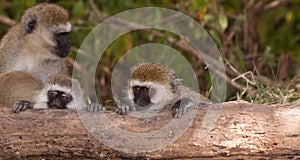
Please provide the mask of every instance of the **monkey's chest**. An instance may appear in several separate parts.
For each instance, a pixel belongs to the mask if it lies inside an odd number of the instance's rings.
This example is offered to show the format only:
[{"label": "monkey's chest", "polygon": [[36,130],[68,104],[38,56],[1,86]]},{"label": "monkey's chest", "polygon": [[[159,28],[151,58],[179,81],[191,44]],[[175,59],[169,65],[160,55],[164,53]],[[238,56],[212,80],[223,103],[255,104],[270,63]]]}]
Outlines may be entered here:
[{"label": "monkey's chest", "polygon": [[18,57],[15,62],[11,62],[15,64],[12,64],[12,70],[21,71],[27,72],[30,73],[37,68],[39,64],[39,60],[37,58],[25,57]]}]

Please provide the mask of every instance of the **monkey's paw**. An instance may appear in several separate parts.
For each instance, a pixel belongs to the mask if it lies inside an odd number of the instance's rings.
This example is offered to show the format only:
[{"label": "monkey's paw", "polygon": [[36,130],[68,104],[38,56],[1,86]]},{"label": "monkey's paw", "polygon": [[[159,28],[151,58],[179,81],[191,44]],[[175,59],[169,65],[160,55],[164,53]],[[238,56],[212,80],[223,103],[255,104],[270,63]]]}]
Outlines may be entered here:
[{"label": "monkey's paw", "polygon": [[116,110],[117,113],[121,115],[126,115],[130,110],[130,106],[126,105],[117,105]]},{"label": "monkey's paw", "polygon": [[196,106],[196,105],[191,99],[187,98],[183,98],[179,100],[172,106],[173,116],[175,118],[179,118],[185,114],[188,108],[192,106]]},{"label": "monkey's paw", "polygon": [[35,103],[29,102],[31,101],[19,100],[21,101],[17,101],[14,105],[12,109],[12,112],[15,113],[20,113],[18,112],[23,111],[27,109],[32,109],[34,104]]},{"label": "monkey's paw", "polygon": [[101,104],[97,103],[92,103],[87,106],[87,111],[90,112],[94,112],[105,111],[105,107]]}]

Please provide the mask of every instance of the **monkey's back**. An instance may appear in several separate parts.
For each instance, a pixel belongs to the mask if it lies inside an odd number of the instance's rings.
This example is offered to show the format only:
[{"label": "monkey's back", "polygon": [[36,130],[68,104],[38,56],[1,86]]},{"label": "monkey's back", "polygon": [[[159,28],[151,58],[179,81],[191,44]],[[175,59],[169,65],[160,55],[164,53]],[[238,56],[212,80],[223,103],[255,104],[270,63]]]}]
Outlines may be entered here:
[{"label": "monkey's back", "polygon": [[21,48],[20,43],[23,43],[23,40],[22,35],[24,35],[24,32],[22,31],[22,27],[20,24],[16,24],[16,25],[9,29],[9,30],[3,37],[0,42],[0,73],[3,73],[7,70],[6,65],[10,65],[11,62],[14,62],[14,58],[15,59],[17,54],[21,51],[22,52]]},{"label": "monkey's back", "polygon": [[0,75],[0,107],[12,107],[15,102],[19,100],[23,100],[32,101],[32,97],[34,96],[37,91],[41,90],[43,86],[42,82],[36,79],[30,75],[26,73],[18,71],[11,71],[13,72],[8,72],[1,74]]}]

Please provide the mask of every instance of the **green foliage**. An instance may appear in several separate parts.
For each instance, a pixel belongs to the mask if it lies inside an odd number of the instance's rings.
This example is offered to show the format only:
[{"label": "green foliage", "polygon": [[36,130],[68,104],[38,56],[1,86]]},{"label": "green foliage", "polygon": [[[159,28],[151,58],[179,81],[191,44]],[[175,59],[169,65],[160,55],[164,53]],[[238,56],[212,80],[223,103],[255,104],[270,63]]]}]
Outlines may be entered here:
[{"label": "green foliage", "polygon": [[294,56],[299,56],[300,47],[299,45],[300,35],[296,33],[298,32],[299,34],[299,27],[297,30],[297,25],[299,25],[300,17],[297,16],[298,12],[299,11],[295,9],[291,9],[287,10],[284,8],[278,8],[280,9],[273,10],[263,15],[262,16],[259,20],[258,31],[262,46],[270,46],[272,50],[270,50],[276,54],[276,55],[280,55],[281,53],[292,52]]},{"label": "green foliage", "polygon": [[[241,73],[250,71],[256,74],[262,75],[274,80],[278,78],[280,67],[280,58],[283,54],[287,54],[294,60],[300,60],[300,23],[299,0],[292,0],[287,4],[283,4],[267,11],[258,10],[255,19],[250,19],[258,23],[254,28],[255,34],[257,34],[257,48],[253,50],[245,41],[246,32],[245,27],[246,22],[250,22],[247,18],[247,11],[246,2],[248,7],[255,6],[259,1],[255,0],[251,1],[219,0],[215,1],[201,0],[182,1],[174,0],[128,0],[124,1],[118,0],[94,0],[95,7],[99,9],[101,15],[99,16],[91,6],[90,1],[78,0],[70,0],[66,1],[60,0],[49,1],[54,2],[62,6],[68,10],[70,14],[70,20],[72,24],[72,32],[69,37],[73,46],[79,48],[82,42],[94,27],[107,18],[114,15],[127,10],[142,7],[163,7],[176,10],[188,15],[197,21],[205,27],[229,63],[233,64],[234,68]],[[210,78],[207,73],[207,70],[203,69],[204,65],[199,63],[192,55],[168,42],[168,38],[172,37],[176,40],[181,39],[173,33],[153,29],[152,31],[156,31],[162,33],[163,37],[155,37],[153,34],[140,31],[133,31],[120,37],[109,46],[106,50],[102,61],[105,66],[112,67],[124,53],[137,46],[146,43],[158,43],[167,45],[176,49],[184,55],[198,73],[198,78],[203,78],[199,81],[205,82],[206,86],[202,85],[203,92],[208,92],[210,87]],[[0,0],[0,15],[6,16],[18,21],[26,9],[38,3],[45,2],[42,0]],[[284,79],[288,81],[300,71],[300,66],[297,62],[293,62],[296,67],[289,73],[290,75]],[[274,89],[266,84],[255,86],[260,91]],[[0,34],[3,35],[9,27],[4,25],[0,25]],[[94,41],[89,45],[94,46],[99,45],[102,41]],[[194,37],[202,37],[201,32],[195,31]],[[77,53],[72,52],[71,57],[74,59]],[[110,72],[105,69],[106,76],[109,77]],[[159,12],[152,15],[160,18]],[[275,1],[265,1],[265,5]],[[228,75],[232,78],[239,75]],[[272,98],[271,102],[279,102]],[[256,98],[251,97],[247,99],[252,100]],[[231,100],[237,97],[230,97]],[[177,68],[180,69],[180,63]],[[135,19],[134,16],[129,18]]]}]

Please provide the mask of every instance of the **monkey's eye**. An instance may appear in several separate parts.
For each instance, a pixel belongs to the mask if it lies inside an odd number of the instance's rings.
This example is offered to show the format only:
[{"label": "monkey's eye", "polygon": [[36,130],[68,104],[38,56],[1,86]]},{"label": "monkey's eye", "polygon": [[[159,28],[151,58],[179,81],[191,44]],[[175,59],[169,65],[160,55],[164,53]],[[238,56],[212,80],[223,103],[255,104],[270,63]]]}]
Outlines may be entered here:
[{"label": "monkey's eye", "polygon": [[140,87],[136,86],[134,86],[133,89],[134,92],[139,92],[140,91]]},{"label": "monkey's eye", "polygon": [[61,95],[61,99],[66,102],[68,102],[72,101],[72,96],[70,95],[62,93],[64,94]]},{"label": "monkey's eye", "polygon": [[58,94],[58,92],[56,91],[48,91],[48,96],[51,97],[56,97]]},{"label": "monkey's eye", "polygon": [[150,89],[151,88],[145,87],[146,92],[149,93]]}]

